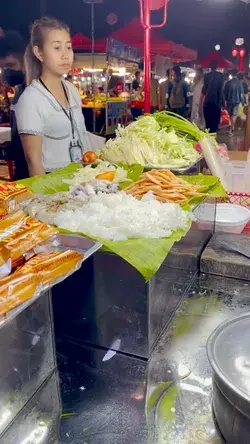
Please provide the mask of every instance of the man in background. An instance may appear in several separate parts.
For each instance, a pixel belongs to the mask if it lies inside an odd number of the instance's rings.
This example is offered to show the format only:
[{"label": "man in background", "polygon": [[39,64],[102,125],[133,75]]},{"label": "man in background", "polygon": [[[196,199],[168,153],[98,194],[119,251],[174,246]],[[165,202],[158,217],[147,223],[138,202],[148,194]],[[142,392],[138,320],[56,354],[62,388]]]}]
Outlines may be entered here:
[{"label": "man in background", "polygon": [[132,83],[132,91],[135,92],[139,89],[141,85],[140,84],[140,73],[141,75],[140,71],[136,71],[135,74],[135,78]]},{"label": "man in background", "polygon": [[210,67],[211,71],[204,76],[204,85],[203,89],[204,99],[204,115],[206,124],[206,128],[212,133],[217,133],[219,125],[220,122],[221,110],[223,102],[223,87],[224,81],[223,74],[217,71],[217,61],[211,61]]},{"label": "man in background", "polygon": [[167,108],[168,92],[168,87],[170,79],[170,69],[167,69],[166,74],[166,80],[161,83],[159,89],[159,111],[164,110]]},{"label": "man in background", "polygon": [[235,68],[232,72],[232,79],[227,82],[225,86],[224,92],[225,104],[231,120],[231,130],[230,135],[233,135],[235,129],[235,125],[238,114],[240,104],[245,105],[244,89],[242,81],[237,77],[238,72]]},{"label": "man in background", "polygon": [[19,33],[13,31],[0,38],[0,60],[2,71],[2,75],[5,82],[11,87],[15,89],[15,94],[11,106],[10,118],[11,128],[11,146],[8,150],[8,159],[14,161],[15,167],[14,179],[17,180],[23,179],[29,177],[28,169],[20,137],[17,128],[15,114],[15,107],[26,86],[25,83],[25,78],[23,66],[23,58],[25,47],[25,43]]},{"label": "man in background", "polygon": [[245,105],[248,105],[248,89],[249,89],[247,77],[244,73],[240,72],[239,74],[238,72],[238,78],[242,83],[244,91]]},{"label": "man in background", "polygon": [[187,108],[189,102],[188,93],[188,85],[183,78],[180,67],[175,65],[172,70],[172,79],[168,85],[168,105],[171,111],[181,116],[185,116]]},{"label": "man in background", "polygon": [[158,110],[159,94],[159,84],[158,80],[154,77],[153,73],[151,73],[150,86],[150,98],[151,102],[150,103],[151,109],[151,113],[153,113],[157,111]]}]

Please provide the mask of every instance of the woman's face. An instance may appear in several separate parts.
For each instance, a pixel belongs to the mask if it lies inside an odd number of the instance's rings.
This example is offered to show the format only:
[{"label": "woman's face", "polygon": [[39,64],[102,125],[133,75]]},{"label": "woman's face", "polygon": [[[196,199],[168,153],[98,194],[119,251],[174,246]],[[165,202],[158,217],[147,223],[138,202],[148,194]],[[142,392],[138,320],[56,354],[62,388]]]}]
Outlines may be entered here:
[{"label": "woman's face", "polygon": [[37,47],[34,48],[34,53],[39,59],[42,63],[42,70],[49,71],[55,75],[61,76],[68,73],[72,67],[73,61],[73,52],[72,47],[71,40],[70,36],[66,30],[62,29],[63,30],[51,30],[46,32],[44,40],[44,44],[42,50]]}]

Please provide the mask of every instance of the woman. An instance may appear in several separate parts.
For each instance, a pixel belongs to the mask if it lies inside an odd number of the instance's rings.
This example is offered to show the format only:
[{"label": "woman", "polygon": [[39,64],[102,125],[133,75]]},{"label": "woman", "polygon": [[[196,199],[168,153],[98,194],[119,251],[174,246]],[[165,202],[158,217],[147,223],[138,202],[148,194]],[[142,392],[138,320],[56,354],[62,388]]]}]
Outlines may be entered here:
[{"label": "woman", "polygon": [[66,166],[71,162],[80,160],[83,153],[89,149],[89,142],[82,111],[80,96],[75,86],[68,82],[63,80],[63,76],[71,70],[73,59],[73,53],[69,28],[58,20],[47,18],[43,18],[34,22],[31,31],[31,41],[24,56],[27,87],[20,98],[16,107],[16,114],[17,124],[29,170],[30,176],[40,175]]},{"label": "woman", "polygon": [[204,84],[203,68],[197,68],[196,71],[196,75],[194,79],[194,82],[191,89],[192,94],[193,92],[192,101],[191,122],[195,123],[197,126],[202,127],[205,125],[203,113],[202,96],[202,92]]}]

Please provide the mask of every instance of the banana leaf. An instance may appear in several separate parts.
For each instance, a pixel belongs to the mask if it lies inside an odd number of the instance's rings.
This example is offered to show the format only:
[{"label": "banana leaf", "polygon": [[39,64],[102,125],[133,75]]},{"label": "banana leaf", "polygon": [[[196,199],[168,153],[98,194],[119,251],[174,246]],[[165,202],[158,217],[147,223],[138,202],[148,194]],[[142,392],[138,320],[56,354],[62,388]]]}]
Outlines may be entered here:
[{"label": "banana leaf", "polygon": [[[189,230],[191,226],[191,220],[184,230],[175,230],[169,238],[159,239],[132,239],[125,241],[112,241],[104,239],[91,238],[101,242],[105,250],[117,254],[129,263],[140,272],[147,282],[157,271],[171,249],[174,243],[179,241]],[[62,191],[67,191],[69,186],[63,183],[63,178],[70,179],[81,166],[77,164],[71,164],[67,167],[47,175],[30,178],[20,181],[20,182],[36,193],[47,194],[51,194]],[[213,187],[218,187],[218,179],[210,176],[187,176],[188,182],[197,183],[201,185],[206,185],[208,194],[212,192],[220,193]],[[137,165],[132,168],[133,179],[141,174],[141,170]],[[62,230],[64,233],[69,231]],[[183,208],[188,210],[188,207]],[[83,233],[76,233],[83,235]]]},{"label": "banana leaf", "polygon": [[65,168],[57,170],[49,174],[42,175],[40,176],[36,176],[18,181],[18,182],[22,184],[28,188],[35,193],[40,194],[52,194],[63,191],[68,191],[70,185],[63,183],[63,178],[71,179],[75,173],[82,167],[80,164],[75,163],[71,163]]},{"label": "banana leaf", "polygon": [[[147,239],[143,238],[137,239],[131,239],[124,241],[115,241],[99,238],[91,237],[91,239],[98,241],[103,245],[105,251],[116,254],[121,257],[140,272],[146,281],[150,280],[157,271],[170,251],[174,243],[179,241],[182,237],[186,235],[191,226],[191,219],[184,230],[181,229],[175,230],[169,238],[155,239]],[[64,233],[72,234],[72,232],[65,230],[59,230]],[[73,233],[87,237],[89,236],[82,233]]]},{"label": "banana leaf", "polygon": [[180,177],[182,178],[189,183],[201,186],[202,188],[202,192],[204,192],[207,196],[217,198],[228,198],[228,196],[224,188],[221,183],[217,177],[200,174],[199,175],[189,176],[184,175]]}]

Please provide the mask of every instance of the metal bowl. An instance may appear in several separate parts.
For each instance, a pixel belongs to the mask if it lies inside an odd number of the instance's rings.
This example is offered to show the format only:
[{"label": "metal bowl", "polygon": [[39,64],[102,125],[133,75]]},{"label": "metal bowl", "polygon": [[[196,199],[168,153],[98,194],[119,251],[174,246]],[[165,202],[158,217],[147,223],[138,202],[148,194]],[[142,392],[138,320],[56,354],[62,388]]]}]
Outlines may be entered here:
[{"label": "metal bowl", "polygon": [[207,347],[208,358],[212,367],[213,373],[213,406],[214,412],[218,425],[223,436],[228,444],[250,444],[250,313],[239,317],[231,319],[221,324],[212,334],[208,340]]}]

